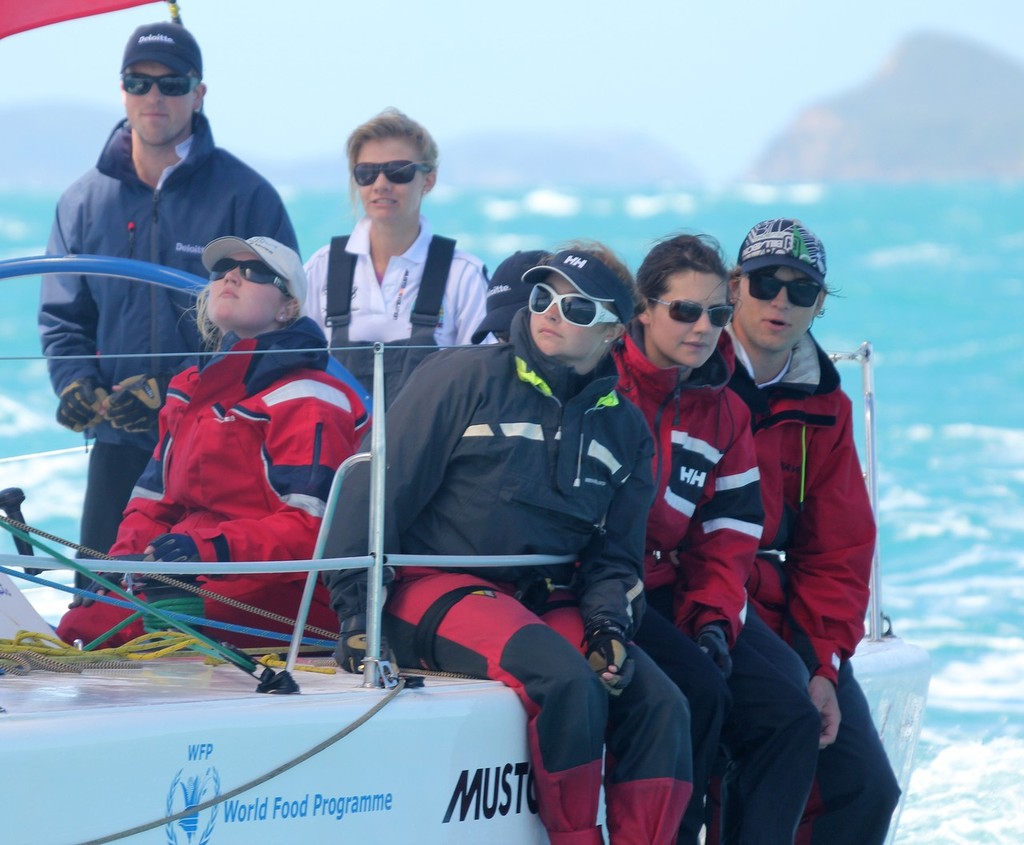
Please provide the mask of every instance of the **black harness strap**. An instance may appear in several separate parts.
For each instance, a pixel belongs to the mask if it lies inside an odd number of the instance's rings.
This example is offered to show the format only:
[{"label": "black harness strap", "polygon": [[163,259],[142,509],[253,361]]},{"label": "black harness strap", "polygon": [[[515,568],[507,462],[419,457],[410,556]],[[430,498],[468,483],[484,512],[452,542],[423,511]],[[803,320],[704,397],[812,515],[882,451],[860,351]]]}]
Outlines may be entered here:
[{"label": "black harness strap", "polygon": [[[432,335],[439,316],[456,243],[453,239],[435,235],[430,242],[419,291],[411,317],[413,334],[410,338],[410,345],[432,345]],[[349,345],[349,326],[351,319],[351,304],[357,256],[346,251],[349,235],[333,237],[330,245],[327,275],[326,325],[332,329],[332,347]],[[413,342],[421,340],[416,336],[418,327],[427,327],[431,331],[425,343]]]},{"label": "black harness strap", "polygon": [[476,593],[494,593],[494,587],[486,584],[467,585],[453,589],[437,598],[426,610],[416,628],[413,645],[416,656],[424,667],[435,671],[439,669],[434,649],[437,631],[444,618],[454,605],[467,596]]},{"label": "black harness strap", "polygon": [[455,243],[453,239],[434,235],[429,246],[420,288],[410,320],[415,334],[418,327],[430,329],[426,344],[414,344],[411,336],[409,345],[433,345],[433,333],[437,323],[454,253]]}]

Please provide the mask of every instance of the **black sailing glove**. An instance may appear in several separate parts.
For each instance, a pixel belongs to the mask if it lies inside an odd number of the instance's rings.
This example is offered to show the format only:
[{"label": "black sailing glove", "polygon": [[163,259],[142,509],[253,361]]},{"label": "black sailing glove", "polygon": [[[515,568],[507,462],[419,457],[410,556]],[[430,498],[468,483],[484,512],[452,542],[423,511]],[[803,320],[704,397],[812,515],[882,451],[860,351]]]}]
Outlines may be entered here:
[{"label": "black sailing glove", "polygon": [[159,412],[164,402],[166,391],[170,378],[169,374],[161,373],[154,375],[142,374],[122,380],[115,388],[110,397],[106,418],[114,428],[134,433],[145,432],[156,428]]},{"label": "black sailing glove", "polygon": [[340,627],[340,634],[334,657],[338,665],[348,673],[361,673],[367,647],[366,632],[367,623],[365,614],[357,614],[342,620]]},{"label": "black sailing glove", "polygon": [[722,623],[709,623],[701,628],[696,637],[696,642],[718,668],[725,678],[730,677],[732,670],[732,662],[725,630]]},{"label": "black sailing glove", "polygon": [[104,420],[101,411],[103,402],[108,396],[108,392],[91,377],[86,377],[69,384],[60,394],[60,403],[57,411],[56,418],[59,424],[76,432],[80,432],[87,428],[95,425]]},{"label": "black sailing glove", "polygon": [[[591,668],[600,675],[610,695],[619,695],[632,680],[635,669],[634,663],[629,657],[625,633],[619,625],[607,619],[596,619],[588,624],[584,636],[585,654]],[[617,667],[615,672],[610,671],[611,666]]]}]

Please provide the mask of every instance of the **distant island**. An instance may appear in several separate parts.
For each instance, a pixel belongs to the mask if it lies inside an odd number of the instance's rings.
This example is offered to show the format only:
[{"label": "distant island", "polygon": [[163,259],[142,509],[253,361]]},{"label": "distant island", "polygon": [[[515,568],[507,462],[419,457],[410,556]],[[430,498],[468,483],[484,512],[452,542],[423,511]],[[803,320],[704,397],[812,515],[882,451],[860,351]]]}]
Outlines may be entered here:
[{"label": "distant island", "polygon": [[[1024,166],[1024,68],[984,46],[949,34],[922,33],[904,41],[863,86],[809,106],[767,146],[743,172],[741,180],[773,184],[865,182],[894,183],[1023,179]],[[442,140],[443,184],[457,188],[516,189],[542,186],[566,188],[608,187],[670,189],[697,187],[702,183],[698,170],[681,154],[629,127],[610,131],[571,134],[487,132]],[[0,162],[0,190],[63,189],[95,162],[102,141],[121,115],[113,105],[109,111],[57,102],[0,110]],[[287,189],[342,190],[343,151],[334,156],[295,160],[244,158],[279,186]]]},{"label": "distant island", "polygon": [[866,85],[808,108],[767,147],[745,174],[747,180],[770,183],[817,182],[864,182],[891,183],[987,180],[1020,180],[1024,175],[1024,68],[974,42],[945,34],[923,33],[904,41]]}]

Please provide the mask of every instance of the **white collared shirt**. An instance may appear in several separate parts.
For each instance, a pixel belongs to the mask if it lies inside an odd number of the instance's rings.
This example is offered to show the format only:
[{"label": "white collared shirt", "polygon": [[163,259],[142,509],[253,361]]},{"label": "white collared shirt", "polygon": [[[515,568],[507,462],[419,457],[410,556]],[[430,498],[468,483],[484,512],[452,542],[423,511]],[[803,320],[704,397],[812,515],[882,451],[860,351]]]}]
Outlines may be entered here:
[{"label": "white collared shirt", "polygon": [[185,161],[190,151],[194,135],[188,135],[190,136],[175,147],[175,152],[179,159],[179,161],[165,168],[161,174],[155,190],[160,190],[168,177],[176,169]]},{"label": "white collared shirt", "polygon": [[[425,217],[420,215],[420,233],[406,252],[390,259],[382,281],[378,282],[370,253],[370,220],[365,217],[357,223],[346,245],[346,251],[357,256],[353,285],[351,319],[348,338],[354,342],[376,341],[391,342],[409,339],[411,332],[411,315],[420,286],[432,233]],[[456,248],[452,261],[434,338],[439,346],[471,344],[474,332],[486,313],[487,280],[482,262],[475,256]],[[331,337],[331,329],[326,326],[327,274],[330,246],[318,250],[305,264],[308,286],[304,312],[323,328],[327,337]]]}]

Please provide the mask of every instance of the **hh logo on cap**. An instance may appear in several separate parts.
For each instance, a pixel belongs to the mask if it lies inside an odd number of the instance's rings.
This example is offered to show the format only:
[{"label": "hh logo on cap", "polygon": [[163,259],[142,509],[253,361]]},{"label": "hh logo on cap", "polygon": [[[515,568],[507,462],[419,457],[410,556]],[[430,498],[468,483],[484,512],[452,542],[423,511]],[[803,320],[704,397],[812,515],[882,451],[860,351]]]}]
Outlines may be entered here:
[{"label": "hh logo on cap", "polygon": [[587,263],[587,259],[581,258],[573,255],[569,255],[564,259],[563,264],[574,266],[578,268],[583,268]]}]

